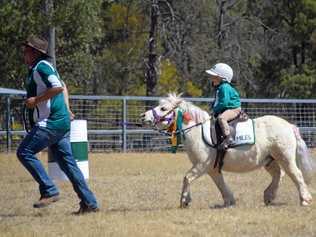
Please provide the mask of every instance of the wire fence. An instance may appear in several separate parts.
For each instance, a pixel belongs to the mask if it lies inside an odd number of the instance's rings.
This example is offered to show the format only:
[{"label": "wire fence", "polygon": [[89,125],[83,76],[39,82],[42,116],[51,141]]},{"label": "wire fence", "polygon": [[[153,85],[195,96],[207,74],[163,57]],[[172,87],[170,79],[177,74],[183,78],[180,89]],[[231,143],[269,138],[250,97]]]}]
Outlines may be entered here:
[{"label": "wire fence", "polygon": [[[70,101],[71,107],[76,116],[76,119],[85,119],[88,123],[88,136],[90,152],[130,152],[128,151],[140,152],[169,151],[170,147],[169,138],[165,135],[159,133],[149,128],[138,127],[139,121],[139,115],[158,103],[160,97],[112,96],[71,96]],[[298,126],[304,139],[310,147],[316,147],[316,100],[293,100],[271,99],[242,99],[242,106],[252,119],[264,115],[276,115],[281,117]],[[9,151],[14,151],[17,147],[25,134],[23,127],[22,115],[23,95],[20,93],[16,94],[0,94],[0,152]],[[206,98],[184,98],[187,100],[208,111],[212,99]]]}]

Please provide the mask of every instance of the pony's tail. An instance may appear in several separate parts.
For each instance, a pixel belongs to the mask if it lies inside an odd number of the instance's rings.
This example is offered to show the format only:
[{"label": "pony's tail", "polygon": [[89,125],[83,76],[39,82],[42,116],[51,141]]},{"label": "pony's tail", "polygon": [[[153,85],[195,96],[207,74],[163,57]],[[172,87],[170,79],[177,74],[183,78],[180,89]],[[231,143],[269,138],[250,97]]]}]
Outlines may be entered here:
[{"label": "pony's tail", "polygon": [[298,168],[300,169],[303,175],[306,184],[310,184],[311,182],[312,176],[315,174],[316,170],[316,165],[315,160],[313,160],[311,155],[305,142],[300,136],[298,128],[294,125],[294,130],[296,138],[297,143],[296,152],[296,160]]}]

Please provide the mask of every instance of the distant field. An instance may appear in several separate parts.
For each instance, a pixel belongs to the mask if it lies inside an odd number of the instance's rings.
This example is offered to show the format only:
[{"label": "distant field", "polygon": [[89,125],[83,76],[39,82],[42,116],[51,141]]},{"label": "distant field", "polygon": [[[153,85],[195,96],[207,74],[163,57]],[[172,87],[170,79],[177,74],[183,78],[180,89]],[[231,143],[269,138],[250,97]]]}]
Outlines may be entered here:
[{"label": "distant field", "polygon": [[[270,182],[270,176],[263,169],[255,172],[244,174],[225,173],[226,180],[233,191],[238,204],[234,208],[218,209],[213,207],[218,204],[222,204],[221,196],[209,177],[205,176],[196,181],[191,188],[193,201],[192,206],[186,210],[179,209],[179,199],[183,176],[191,166],[184,153],[174,154],[143,153],[139,154],[129,153],[125,154],[89,154],[90,170],[89,185],[95,193],[101,205],[101,213],[73,217],[72,212],[78,209],[78,200],[69,183],[58,183],[61,193],[61,200],[45,209],[33,209],[31,204],[39,198],[37,185],[13,155],[0,154],[0,236],[100,236],[240,236],[316,236],[316,177],[313,178],[313,182],[310,188],[314,198],[314,202],[311,206],[304,208],[299,205],[298,194],[293,184],[287,176],[283,178],[276,205],[267,207],[263,204],[263,191]],[[46,165],[46,154],[44,153],[41,158]]]}]

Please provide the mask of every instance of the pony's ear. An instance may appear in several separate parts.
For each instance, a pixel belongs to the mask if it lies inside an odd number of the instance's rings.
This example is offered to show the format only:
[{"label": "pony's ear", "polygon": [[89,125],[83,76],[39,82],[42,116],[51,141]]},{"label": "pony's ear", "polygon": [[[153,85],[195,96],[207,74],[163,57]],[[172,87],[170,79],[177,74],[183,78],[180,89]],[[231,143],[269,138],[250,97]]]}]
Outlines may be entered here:
[{"label": "pony's ear", "polygon": [[174,98],[178,97],[176,92],[169,92],[168,95],[168,97],[174,97]]},{"label": "pony's ear", "polygon": [[168,97],[172,99],[173,101],[178,99],[178,97],[176,93],[177,92],[169,92],[168,95]]},{"label": "pony's ear", "polygon": [[173,103],[175,105],[177,105],[181,103],[182,101],[183,100],[179,97],[183,94],[178,95],[174,92],[170,93],[168,93],[168,98],[172,104]]},{"label": "pony's ear", "polygon": [[183,99],[181,97],[183,93],[179,93],[176,97],[176,104],[178,104],[178,105],[183,102]]}]

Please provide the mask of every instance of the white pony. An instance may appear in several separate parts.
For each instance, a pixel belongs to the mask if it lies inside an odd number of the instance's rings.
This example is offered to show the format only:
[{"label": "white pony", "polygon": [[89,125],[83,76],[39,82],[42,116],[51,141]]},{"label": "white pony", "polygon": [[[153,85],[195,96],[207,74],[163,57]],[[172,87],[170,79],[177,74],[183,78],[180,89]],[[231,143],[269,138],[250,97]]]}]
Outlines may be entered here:
[{"label": "white pony", "polygon": [[[276,116],[264,116],[254,119],[256,142],[254,145],[244,145],[228,149],[225,155],[222,170],[232,172],[248,172],[263,167],[272,177],[272,181],[268,187],[264,190],[264,203],[267,205],[272,203],[276,196],[281,177],[281,166],[298,188],[301,206],[306,206],[312,203],[312,197],[307,186],[315,170],[314,162],[311,158],[306,145],[300,136],[297,127]],[[167,98],[161,100],[158,106],[144,113],[141,118],[143,122],[153,124],[160,129],[164,126],[169,125],[175,118],[175,114],[179,110],[189,113],[192,119],[190,122],[182,124],[182,131],[185,138],[183,140],[186,151],[193,166],[186,174],[183,180],[182,192],[180,202],[180,207],[187,207],[191,201],[190,188],[190,184],[202,175],[207,173],[212,178],[222,195],[224,202],[224,207],[235,205],[235,199],[232,192],[226,184],[222,174],[218,168],[214,168],[214,164],[216,156],[216,149],[206,144],[202,138],[202,126],[198,125],[200,123],[214,123],[214,121],[207,112],[188,102],[174,94],[170,94]]]}]

